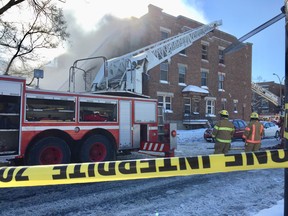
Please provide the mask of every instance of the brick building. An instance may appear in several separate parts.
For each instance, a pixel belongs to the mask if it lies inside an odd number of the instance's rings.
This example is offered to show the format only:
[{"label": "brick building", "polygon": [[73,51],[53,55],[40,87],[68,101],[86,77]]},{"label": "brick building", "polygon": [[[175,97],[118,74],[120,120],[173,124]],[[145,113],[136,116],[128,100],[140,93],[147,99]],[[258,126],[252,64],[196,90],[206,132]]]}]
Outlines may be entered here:
[{"label": "brick building", "polygon": [[[187,123],[193,128],[198,126],[206,120],[213,121],[218,119],[217,113],[222,109],[226,109],[230,114],[230,118],[241,118],[248,121],[251,110],[251,96],[252,98],[251,86],[252,44],[247,43],[245,47],[231,54],[223,55],[223,50],[232,43],[238,41],[235,37],[219,30],[214,30],[180,53],[172,57],[170,61],[161,64],[149,71],[149,78],[143,79],[143,93],[153,98],[158,98],[159,106],[164,107],[166,120],[178,123],[178,129]],[[161,11],[162,9],[152,5],[148,5],[148,13],[138,20],[138,25],[145,26],[146,35],[142,39],[139,47],[159,41],[182,32],[186,29],[195,28],[203,24],[183,16],[174,17]]]},{"label": "brick building", "polygon": [[[158,100],[159,104],[159,118],[160,122],[164,119],[169,122],[176,122],[179,129],[187,127],[193,128],[200,127],[208,123],[207,121],[213,122],[218,119],[217,113],[222,109],[226,109],[230,114],[230,118],[240,118],[248,121],[251,111],[251,104],[252,96],[251,85],[252,51],[252,44],[247,43],[239,50],[229,54],[223,55],[223,50],[230,45],[237,42],[237,38],[220,30],[216,29],[209,33],[178,54],[173,56],[171,59],[158,65],[149,71],[148,74],[143,74],[142,85],[142,93]],[[180,33],[189,29],[198,27],[204,24],[180,15],[176,17],[163,12],[162,9],[153,5],[148,5],[148,13],[139,18],[134,18],[129,21],[125,20],[125,28],[122,21],[117,23],[114,26],[110,25],[103,30],[114,30],[117,34],[111,33],[112,37],[102,35],[103,43],[97,41],[98,47],[92,56],[105,56],[109,59],[126,54]],[[86,80],[87,87],[92,83]],[[96,77],[92,73],[89,77]]]}]

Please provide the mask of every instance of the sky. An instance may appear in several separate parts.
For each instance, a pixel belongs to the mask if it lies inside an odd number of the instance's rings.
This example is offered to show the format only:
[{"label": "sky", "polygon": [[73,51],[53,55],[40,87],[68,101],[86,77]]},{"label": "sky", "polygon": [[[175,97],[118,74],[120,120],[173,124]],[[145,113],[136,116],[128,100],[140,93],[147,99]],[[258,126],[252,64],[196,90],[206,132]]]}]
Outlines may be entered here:
[{"label": "sky", "polygon": [[[164,0],[145,0],[137,1],[137,5],[134,0],[124,0],[120,1],[106,0],[101,2],[100,5],[98,1],[90,0],[70,0],[65,3],[59,3],[59,7],[63,7],[64,13],[73,19],[73,25],[78,25],[78,29],[88,33],[97,30],[97,24],[102,17],[106,14],[111,14],[119,18],[129,18],[133,16],[139,18],[148,12],[148,5],[152,4],[163,9],[163,12],[176,16],[181,15],[206,24],[216,20],[222,20],[223,24],[219,28],[220,30],[233,35],[239,38],[281,13],[281,8],[284,4],[284,0],[235,0],[231,1],[223,0]],[[245,41],[253,44],[252,71],[252,81],[256,82],[269,81],[281,82],[284,83],[285,67],[285,17],[279,21],[255,35]],[[70,39],[73,41],[73,34]],[[278,76],[272,74],[275,72]],[[87,53],[88,57],[91,53]]]}]

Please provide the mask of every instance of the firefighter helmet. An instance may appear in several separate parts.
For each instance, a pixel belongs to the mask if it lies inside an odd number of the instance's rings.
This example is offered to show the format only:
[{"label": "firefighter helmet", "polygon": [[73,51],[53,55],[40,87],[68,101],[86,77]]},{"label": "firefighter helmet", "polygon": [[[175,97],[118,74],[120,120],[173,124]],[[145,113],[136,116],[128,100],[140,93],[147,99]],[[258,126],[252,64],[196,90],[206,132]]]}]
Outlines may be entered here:
[{"label": "firefighter helmet", "polygon": [[229,114],[227,110],[222,110],[218,113],[222,116],[227,116],[228,118]]},{"label": "firefighter helmet", "polygon": [[259,117],[257,113],[256,112],[252,112],[250,116],[251,119],[259,119]]}]

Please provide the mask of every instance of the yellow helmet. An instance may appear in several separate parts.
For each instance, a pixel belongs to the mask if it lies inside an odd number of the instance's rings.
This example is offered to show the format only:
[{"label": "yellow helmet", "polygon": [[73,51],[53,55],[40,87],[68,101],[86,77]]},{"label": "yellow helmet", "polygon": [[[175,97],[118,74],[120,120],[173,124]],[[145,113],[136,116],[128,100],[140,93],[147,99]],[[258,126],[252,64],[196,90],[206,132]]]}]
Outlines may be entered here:
[{"label": "yellow helmet", "polygon": [[227,110],[222,110],[218,113],[222,116],[227,116],[228,118],[229,114]]},{"label": "yellow helmet", "polygon": [[259,119],[259,117],[257,113],[256,112],[252,112],[250,116],[251,119]]}]

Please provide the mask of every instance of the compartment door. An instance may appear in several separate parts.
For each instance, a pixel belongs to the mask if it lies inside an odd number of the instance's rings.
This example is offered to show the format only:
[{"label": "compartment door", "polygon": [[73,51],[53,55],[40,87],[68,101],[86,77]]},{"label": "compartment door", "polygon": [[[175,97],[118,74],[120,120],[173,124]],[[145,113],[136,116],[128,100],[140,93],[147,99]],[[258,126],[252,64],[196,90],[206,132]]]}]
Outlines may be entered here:
[{"label": "compartment door", "polygon": [[0,82],[0,155],[3,156],[14,155],[18,155],[20,150],[20,135],[21,129],[20,125],[21,119],[21,101],[23,84],[19,82],[4,81],[2,79]]},{"label": "compartment door", "polygon": [[131,109],[132,104],[131,101],[120,101],[119,104],[120,104],[119,111],[119,138],[120,140],[119,149],[131,149],[132,145],[132,132],[131,125],[132,127],[131,121],[132,123],[131,116]]}]

